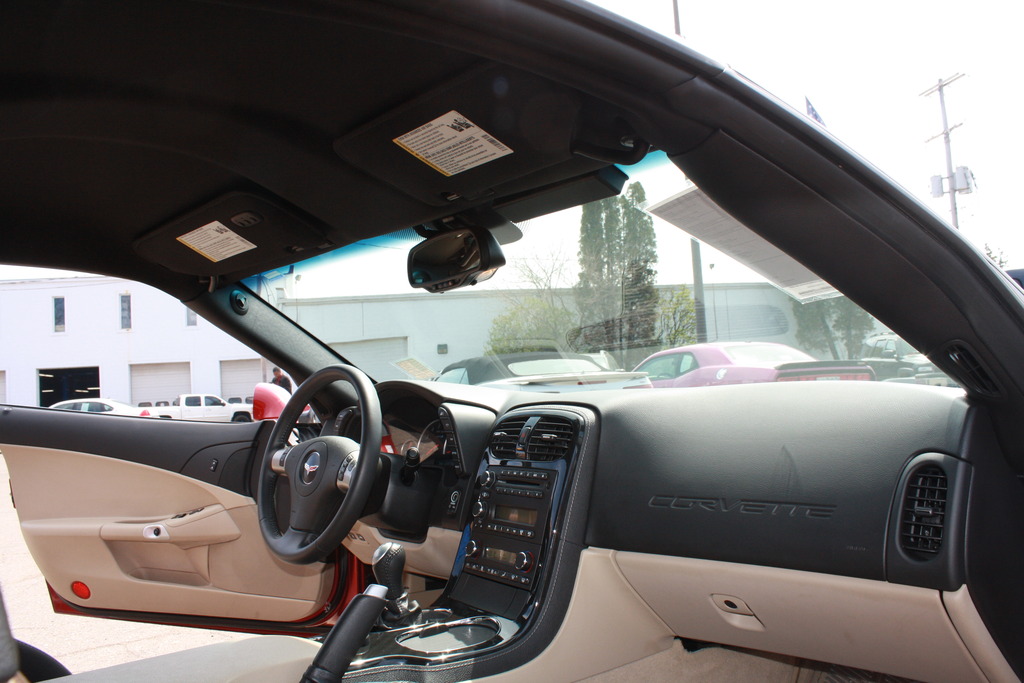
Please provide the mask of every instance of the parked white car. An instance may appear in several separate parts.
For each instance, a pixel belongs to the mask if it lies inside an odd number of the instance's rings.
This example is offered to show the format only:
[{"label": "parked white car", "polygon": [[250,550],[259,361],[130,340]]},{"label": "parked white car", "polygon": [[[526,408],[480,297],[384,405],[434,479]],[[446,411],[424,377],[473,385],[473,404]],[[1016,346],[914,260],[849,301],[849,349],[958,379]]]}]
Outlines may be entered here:
[{"label": "parked white car", "polygon": [[94,413],[151,417],[153,414],[149,408],[143,407],[136,407],[116,400],[103,398],[90,398],[88,399],[75,399],[63,401],[53,404],[50,408]]}]

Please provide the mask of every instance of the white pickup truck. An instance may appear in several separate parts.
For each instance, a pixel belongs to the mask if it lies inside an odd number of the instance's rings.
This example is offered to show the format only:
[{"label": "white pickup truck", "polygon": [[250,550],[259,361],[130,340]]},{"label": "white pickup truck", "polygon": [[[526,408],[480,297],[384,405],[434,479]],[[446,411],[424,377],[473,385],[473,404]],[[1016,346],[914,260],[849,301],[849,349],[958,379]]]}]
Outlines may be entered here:
[{"label": "white pickup truck", "polygon": [[247,422],[252,421],[252,407],[247,404],[230,404],[219,396],[208,394],[181,394],[168,405],[157,405],[150,409],[155,416],[162,418],[220,422]]}]

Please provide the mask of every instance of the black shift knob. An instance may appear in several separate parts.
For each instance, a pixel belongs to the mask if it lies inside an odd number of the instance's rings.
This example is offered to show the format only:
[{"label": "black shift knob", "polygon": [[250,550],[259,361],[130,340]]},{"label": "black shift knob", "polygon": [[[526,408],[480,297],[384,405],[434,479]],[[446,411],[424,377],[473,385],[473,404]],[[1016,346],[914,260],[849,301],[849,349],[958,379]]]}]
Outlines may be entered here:
[{"label": "black shift knob", "polygon": [[405,562],[405,549],[400,543],[390,542],[380,546],[375,552],[372,559],[372,569],[377,583],[386,586],[388,590],[387,599],[391,601],[396,600],[403,595],[403,578]]}]

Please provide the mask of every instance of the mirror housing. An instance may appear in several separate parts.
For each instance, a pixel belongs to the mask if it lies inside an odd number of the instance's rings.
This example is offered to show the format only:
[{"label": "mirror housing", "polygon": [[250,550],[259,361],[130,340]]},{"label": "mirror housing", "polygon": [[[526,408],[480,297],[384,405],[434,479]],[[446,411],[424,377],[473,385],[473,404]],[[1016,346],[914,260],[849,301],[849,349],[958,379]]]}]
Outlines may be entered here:
[{"label": "mirror housing", "polygon": [[506,261],[499,245],[493,234],[484,227],[468,226],[435,235],[414,246],[409,253],[407,270],[410,285],[415,288],[423,288],[430,292],[442,292],[488,280]]}]

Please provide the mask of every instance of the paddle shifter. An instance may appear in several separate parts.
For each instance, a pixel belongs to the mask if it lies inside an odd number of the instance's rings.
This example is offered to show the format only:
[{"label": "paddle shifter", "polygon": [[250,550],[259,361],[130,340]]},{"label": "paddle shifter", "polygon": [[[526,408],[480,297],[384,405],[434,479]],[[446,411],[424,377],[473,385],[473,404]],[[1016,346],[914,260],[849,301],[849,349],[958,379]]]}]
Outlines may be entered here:
[{"label": "paddle shifter", "polygon": [[394,628],[405,625],[409,618],[419,611],[419,606],[415,600],[410,599],[403,585],[403,578],[405,562],[405,549],[400,543],[390,542],[380,546],[375,552],[372,559],[372,570],[377,583],[387,587],[386,604],[380,619],[386,628]]}]

